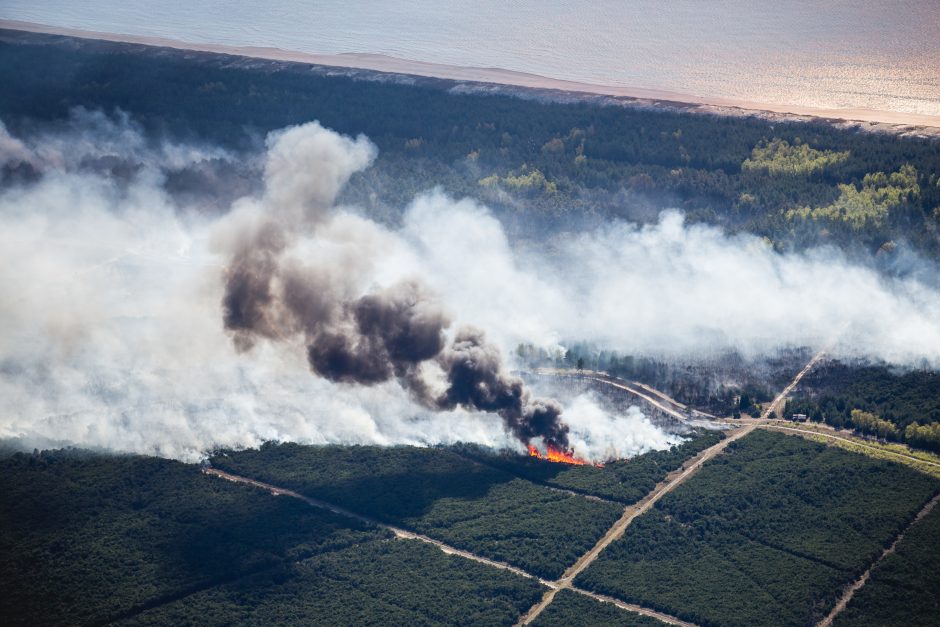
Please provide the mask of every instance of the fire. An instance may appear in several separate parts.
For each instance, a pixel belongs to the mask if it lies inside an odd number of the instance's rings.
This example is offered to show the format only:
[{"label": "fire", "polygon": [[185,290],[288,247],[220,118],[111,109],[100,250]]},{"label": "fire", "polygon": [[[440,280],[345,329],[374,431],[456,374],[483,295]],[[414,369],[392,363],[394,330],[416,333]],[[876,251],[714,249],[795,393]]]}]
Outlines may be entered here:
[{"label": "fire", "polygon": [[585,465],[589,463],[584,460],[574,457],[572,453],[556,449],[550,446],[547,449],[547,453],[543,456],[535,446],[529,445],[528,447],[529,455],[541,459],[545,459],[552,462],[563,463],[575,465]]}]

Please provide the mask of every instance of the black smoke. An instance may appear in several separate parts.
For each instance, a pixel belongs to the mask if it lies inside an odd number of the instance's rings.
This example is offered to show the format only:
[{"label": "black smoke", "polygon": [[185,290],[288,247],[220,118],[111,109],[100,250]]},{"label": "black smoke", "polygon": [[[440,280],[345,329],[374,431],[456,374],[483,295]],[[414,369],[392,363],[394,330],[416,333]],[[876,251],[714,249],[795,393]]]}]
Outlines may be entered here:
[{"label": "black smoke", "polygon": [[[459,328],[450,344],[445,337],[451,321],[429,291],[418,281],[405,281],[348,302],[333,302],[331,292],[312,271],[306,282],[295,273],[282,283],[281,294],[273,287],[279,271],[269,248],[246,249],[241,257],[234,259],[227,277],[223,303],[225,324],[239,349],[251,346],[255,338],[278,339],[272,322],[290,320],[289,327],[303,332],[310,369],[316,374],[330,380],[348,384],[371,385],[395,379],[425,406],[439,411],[459,407],[497,413],[513,436],[526,444],[538,437],[552,447],[568,450],[568,427],[560,420],[562,409],[556,401],[533,398],[521,380],[506,371],[499,348],[487,342],[482,331],[471,328]],[[434,393],[419,369],[426,364],[444,373],[444,391]]]},{"label": "black smoke", "polygon": [[[376,235],[380,228],[368,221],[346,218],[334,232],[330,220],[338,216],[331,208],[338,192],[353,173],[367,166],[375,156],[374,147],[362,136],[354,141],[312,123],[270,135],[263,196],[242,202],[227,233],[228,262],[224,276],[223,321],[238,350],[249,350],[258,340],[279,341],[303,340],[309,365],[315,375],[343,384],[374,385],[396,379],[422,405],[438,411],[461,407],[499,414],[509,432],[526,444],[537,438],[554,447],[568,450],[567,427],[560,421],[561,409],[556,402],[532,398],[521,380],[507,373],[499,349],[486,341],[482,331],[466,328],[456,330],[448,343],[451,320],[434,294],[419,279],[404,280],[381,289],[363,290],[369,278],[361,269],[380,267],[384,260]],[[316,254],[325,246],[348,254]]]},{"label": "black smoke", "polygon": [[464,328],[458,331],[452,343],[436,359],[444,369],[449,387],[436,401],[438,408],[449,409],[459,405],[497,413],[503,420],[508,430],[522,442],[527,444],[538,436],[548,445],[561,450],[568,450],[568,427],[560,421],[561,407],[556,401],[532,398],[521,379],[505,372],[499,350],[494,346],[486,342],[483,332],[472,328]]}]

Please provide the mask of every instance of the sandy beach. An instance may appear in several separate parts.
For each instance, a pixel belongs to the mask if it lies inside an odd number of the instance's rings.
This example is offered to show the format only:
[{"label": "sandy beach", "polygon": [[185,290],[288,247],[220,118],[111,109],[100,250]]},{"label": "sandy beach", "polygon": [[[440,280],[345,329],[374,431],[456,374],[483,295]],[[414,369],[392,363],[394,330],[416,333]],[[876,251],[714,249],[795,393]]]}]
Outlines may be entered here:
[{"label": "sandy beach", "polygon": [[779,119],[802,118],[818,118],[834,121],[863,123],[872,130],[934,136],[940,135],[940,116],[855,108],[847,109],[826,109],[753,102],[724,98],[703,97],[660,90],[602,85],[555,79],[539,75],[496,68],[466,67],[415,61],[377,54],[346,53],[342,54],[314,54],[269,47],[239,46],[186,42],[173,39],[90,31],[0,19],[0,29],[5,29],[114,42],[163,47],[181,50],[234,55],[270,60],[296,62],[322,66],[366,70],[485,84],[638,100],[646,103],[691,108],[709,113],[735,115],[760,115]]}]

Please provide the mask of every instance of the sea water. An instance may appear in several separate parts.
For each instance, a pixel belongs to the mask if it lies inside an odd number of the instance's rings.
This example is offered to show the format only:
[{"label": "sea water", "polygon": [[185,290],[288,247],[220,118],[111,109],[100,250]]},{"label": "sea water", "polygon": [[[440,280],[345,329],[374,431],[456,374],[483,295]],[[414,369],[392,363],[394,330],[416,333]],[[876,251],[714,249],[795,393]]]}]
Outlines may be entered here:
[{"label": "sea water", "polygon": [[116,33],[173,38],[190,42],[274,47],[312,53],[364,52],[455,65],[500,68],[595,84],[662,90],[704,98],[730,98],[749,102],[833,109],[861,109],[940,115],[940,0],[588,0],[340,0],[269,0],[262,2],[247,0],[0,0],[0,18]]}]

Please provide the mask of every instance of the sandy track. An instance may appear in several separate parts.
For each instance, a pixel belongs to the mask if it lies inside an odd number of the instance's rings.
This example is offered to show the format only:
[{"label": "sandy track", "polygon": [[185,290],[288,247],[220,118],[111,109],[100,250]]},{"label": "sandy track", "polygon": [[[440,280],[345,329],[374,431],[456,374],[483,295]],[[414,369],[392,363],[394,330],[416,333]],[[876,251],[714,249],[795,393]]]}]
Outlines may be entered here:
[{"label": "sandy track", "polygon": [[767,424],[762,427],[769,430],[776,430],[795,433],[812,435],[834,440],[842,441],[858,447],[865,448],[883,454],[899,457],[919,463],[935,467],[940,467],[940,463],[934,462],[888,449],[878,448],[850,438],[844,437],[831,433],[809,429],[803,429],[775,424]]},{"label": "sandy track", "polygon": [[817,627],[831,627],[834,619],[843,611],[857,591],[863,587],[870,577],[872,570],[876,567],[888,556],[894,553],[897,547],[911,527],[926,516],[937,504],[940,499],[940,494],[933,497],[917,514],[914,519],[894,540],[857,580],[848,585],[832,610],[824,619],[817,623]]},{"label": "sandy track", "polygon": [[761,419],[767,419],[785,403],[786,398],[793,390],[804,376],[809,373],[812,369],[825,355],[825,351],[819,351],[813,357],[785,388],[778,394],[771,404],[767,406],[761,416]]},{"label": "sandy track", "polygon": [[250,485],[267,491],[274,495],[283,495],[301,500],[312,506],[327,510],[340,515],[358,520],[391,531],[397,538],[418,540],[435,546],[445,553],[451,555],[455,555],[510,572],[530,579],[534,579],[550,587],[552,582],[544,580],[523,570],[505,563],[483,557],[451,546],[426,536],[380,522],[375,519],[317,499],[305,496],[296,492],[243,476],[236,475],[212,468],[208,468],[203,471],[207,474],[238,483]]},{"label": "sandy track", "polygon": [[[209,475],[262,489],[274,495],[281,495],[296,498],[312,506],[327,510],[340,515],[362,521],[391,531],[397,538],[418,540],[435,546],[446,554],[454,555],[538,581],[549,589],[548,593],[554,595],[558,587],[557,582],[545,580],[521,569],[499,561],[489,559],[454,547],[430,537],[380,522],[368,516],[362,515],[324,501],[306,496],[291,490],[253,479],[212,468],[208,468],[203,471]],[[601,602],[608,602],[628,611],[656,618],[669,624],[691,627],[695,626],[658,611],[625,602],[584,590],[569,586],[573,591]]]},{"label": "sandy track", "polygon": [[696,627],[694,623],[690,623],[661,612],[633,604],[625,602],[615,598],[592,592],[572,586],[570,589],[575,592],[587,596],[600,602],[612,604],[622,609],[639,614],[651,617],[667,624],[676,625],[683,627]]},{"label": "sandy track", "polygon": [[[722,452],[732,443],[744,437],[766,423],[768,417],[784,402],[786,397],[806,374],[823,358],[824,352],[820,351],[797,373],[791,381],[773,400],[764,411],[761,418],[747,423],[731,433],[723,440],[703,451],[687,462],[678,470],[671,473],[645,497],[637,503],[626,508],[623,514],[593,548],[576,561],[544,596],[539,602],[520,618],[517,625],[526,625],[530,623],[550,605],[558,591],[565,588],[575,589],[572,584],[575,577],[586,569],[599,555],[608,546],[623,535],[633,520],[647,511],[659,500],[698,472],[704,464]],[[609,381],[604,378],[597,378],[596,380],[636,393],[628,387]]]},{"label": "sandy track", "polygon": [[598,372],[557,369],[543,369],[537,369],[536,374],[551,376],[569,376],[597,382],[625,391],[645,401],[658,409],[682,422],[687,422],[691,418],[686,412],[686,406],[674,401],[663,393],[642,384],[630,382]]},{"label": "sandy track", "polygon": [[[645,497],[635,504],[628,506],[621,517],[592,548],[567,569],[540,601],[535,605],[518,621],[517,625],[526,625],[530,623],[549,606],[558,590],[567,588],[580,591],[573,586],[573,580],[591,564],[607,546],[622,536],[633,521],[648,510],[659,500],[698,472],[706,462],[718,455],[730,444],[755,430],[760,425],[755,422],[733,432],[723,440],[698,454],[679,469],[670,474]],[[672,619],[673,624],[688,624],[676,619]]]}]

